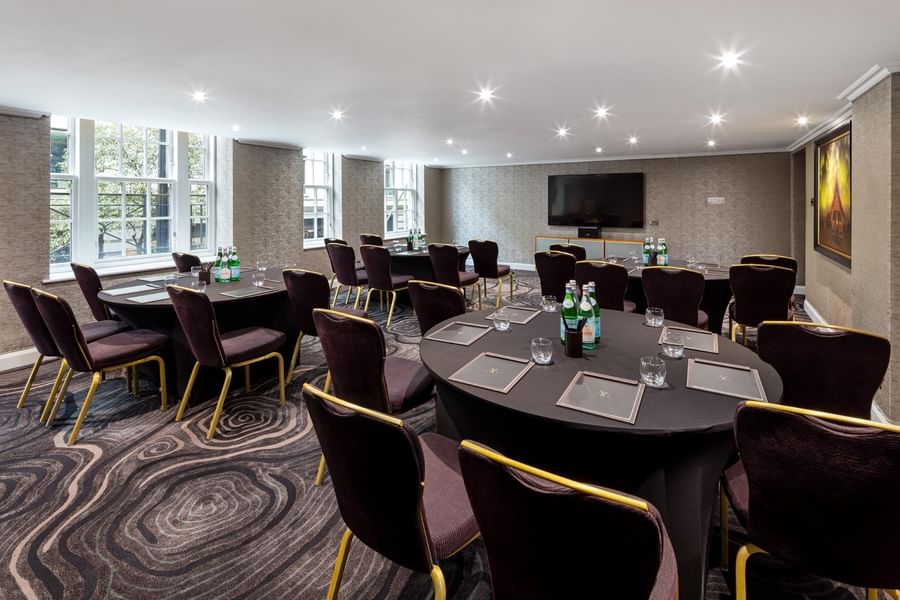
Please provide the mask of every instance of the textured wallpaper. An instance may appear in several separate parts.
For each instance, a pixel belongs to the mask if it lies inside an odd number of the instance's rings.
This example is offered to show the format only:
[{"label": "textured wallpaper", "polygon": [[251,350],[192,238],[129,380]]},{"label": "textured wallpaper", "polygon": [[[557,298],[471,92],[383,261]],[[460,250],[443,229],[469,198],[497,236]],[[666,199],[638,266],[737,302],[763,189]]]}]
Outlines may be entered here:
[{"label": "textured wallpaper", "polygon": [[[646,184],[646,222],[656,219],[660,224],[642,229],[604,229],[604,236],[622,239],[642,239],[645,235],[664,236],[676,258],[693,252],[700,259],[729,263],[750,252],[790,253],[790,160],[788,152],[762,154],[620,161],[609,161],[447,169],[443,178],[443,235],[447,240],[464,242],[474,238],[488,238],[498,241],[502,259],[509,262],[533,263],[534,236],[550,234],[576,235],[577,228],[547,226],[548,175],[644,171]],[[725,196],[725,205],[707,206],[707,196]]]}]

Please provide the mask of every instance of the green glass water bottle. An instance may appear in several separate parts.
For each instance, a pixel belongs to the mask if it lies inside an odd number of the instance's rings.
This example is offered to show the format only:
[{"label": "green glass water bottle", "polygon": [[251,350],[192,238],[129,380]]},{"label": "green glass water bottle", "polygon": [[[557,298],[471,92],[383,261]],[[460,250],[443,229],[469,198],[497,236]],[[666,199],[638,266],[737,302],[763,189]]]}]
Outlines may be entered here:
[{"label": "green glass water bottle", "polygon": [[560,339],[562,344],[565,345],[567,327],[573,327],[577,324],[578,314],[578,309],[576,304],[574,286],[572,283],[567,283],[565,294],[560,313]]},{"label": "green glass water bottle", "polygon": [[230,281],[240,281],[241,264],[236,247],[233,246],[229,262],[230,274]]}]

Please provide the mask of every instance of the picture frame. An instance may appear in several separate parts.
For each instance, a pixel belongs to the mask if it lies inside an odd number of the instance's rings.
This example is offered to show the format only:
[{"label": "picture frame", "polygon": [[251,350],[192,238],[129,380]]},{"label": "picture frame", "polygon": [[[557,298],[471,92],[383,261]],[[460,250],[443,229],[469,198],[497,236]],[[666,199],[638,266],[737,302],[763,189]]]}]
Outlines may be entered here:
[{"label": "picture frame", "polygon": [[851,124],[849,122],[815,141],[815,160],[814,233],[814,250],[847,267],[851,267],[852,213],[851,179],[852,167]]}]

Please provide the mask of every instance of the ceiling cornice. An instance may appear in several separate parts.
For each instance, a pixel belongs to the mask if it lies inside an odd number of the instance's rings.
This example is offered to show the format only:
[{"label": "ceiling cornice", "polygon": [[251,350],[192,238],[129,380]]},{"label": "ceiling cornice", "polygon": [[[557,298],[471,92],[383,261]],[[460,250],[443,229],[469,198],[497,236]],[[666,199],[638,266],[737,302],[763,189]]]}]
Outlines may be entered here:
[{"label": "ceiling cornice", "polygon": [[0,106],[0,115],[38,119],[50,116],[50,113],[46,111],[37,111],[4,106]]},{"label": "ceiling cornice", "polygon": [[240,138],[235,140],[236,143],[244,145],[248,145],[266,147],[272,148],[298,151],[302,150],[302,147],[297,145],[277,142],[272,142],[260,140]]},{"label": "ceiling cornice", "polygon": [[788,151],[793,152],[799,149],[823,135],[843,125],[851,119],[852,115],[852,105],[848,103],[838,111],[814,128],[805,133],[787,148]]},{"label": "ceiling cornice", "polygon": [[883,66],[877,64],[872,67],[837,96],[838,100],[845,100],[852,102],[876,85],[882,80],[893,73],[900,72],[900,61],[893,63],[889,63]]}]

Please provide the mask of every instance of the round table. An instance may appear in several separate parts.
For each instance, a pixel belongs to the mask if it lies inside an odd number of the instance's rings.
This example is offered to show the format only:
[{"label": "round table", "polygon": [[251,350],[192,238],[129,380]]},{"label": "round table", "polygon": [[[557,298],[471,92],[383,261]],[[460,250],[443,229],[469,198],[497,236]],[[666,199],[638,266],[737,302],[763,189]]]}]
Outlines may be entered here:
[{"label": "round table", "polygon": [[[732,296],[729,277],[728,266],[710,265],[698,263],[694,268],[704,274],[705,284],[705,290],[699,307],[706,312],[709,318],[709,330],[717,333],[721,332],[724,316]],[[633,269],[632,263],[623,259],[617,259],[629,269],[629,282],[625,297],[636,304],[636,313],[643,314],[647,306],[646,298],[642,285],[641,268]],[[676,259],[671,259],[670,266],[687,267],[687,261]]]},{"label": "round table", "polygon": [[[237,298],[221,295],[225,292],[252,287],[251,278],[252,269],[243,268],[241,281],[225,283],[210,283],[205,290],[213,305],[219,330],[223,333],[247,327],[262,326],[287,333],[285,344],[280,350],[288,365],[299,330],[278,268],[269,268],[264,286],[258,294]],[[117,285],[100,292],[97,297],[131,327],[148,329],[169,335],[170,343],[165,353],[169,389],[176,391],[179,396],[183,393],[194,363],[194,359],[169,298],[146,303],[135,302],[129,298],[165,291],[165,282],[136,280]],[[222,370],[202,368],[192,394],[194,399],[205,399],[218,393],[224,376]],[[254,376],[275,375],[273,360],[251,365]],[[142,284],[158,286],[154,289],[122,295],[113,295],[107,292]],[[177,279],[174,283],[188,287],[191,281],[190,276]]]},{"label": "round table", "polygon": [[[391,269],[393,274],[400,275],[410,275],[419,280],[432,281],[436,281],[432,267],[430,256],[426,248],[422,250],[403,250],[395,252],[391,251]],[[464,246],[457,246],[459,253],[459,271],[466,271],[466,264],[469,254],[469,249]],[[388,249],[393,249],[389,245]]]},{"label": "round table", "polygon": [[[733,421],[737,398],[685,388],[688,358],[697,357],[757,368],[769,401],[781,401],[782,384],[777,372],[751,351],[720,336],[718,355],[688,350],[680,360],[667,359],[667,388],[661,389],[646,388],[634,425],[558,406],[557,399],[578,371],[584,370],[637,380],[641,355],[658,354],[660,329],[645,326],[643,316],[605,309],[602,313],[602,338],[596,350],[584,350],[584,358],[567,358],[559,338],[559,313],[541,313],[525,325],[513,324],[507,333],[492,331],[467,347],[422,338],[420,357],[435,378],[438,392],[437,411],[438,431],[455,439],[472,439],[486,444],[511,457],[575,479],[622,490],[646,498],[660,510],[671,537],[679,565],[681,599],[703,599],[709,531],[719,477],[734,452]],[[453,373],[483,351],[530,359],[530,340],[536,336],[553,339],[553,365],[536,365],[506,394],[448,380]],[[485,324],[491,311],[476,311],[445,321],[434,329],[453,321]]]}]

